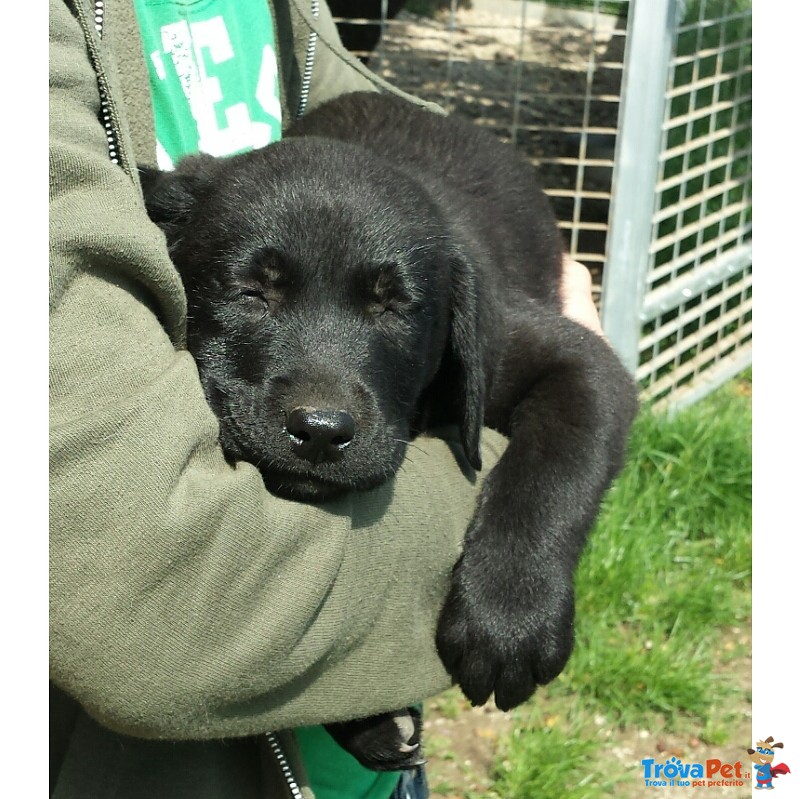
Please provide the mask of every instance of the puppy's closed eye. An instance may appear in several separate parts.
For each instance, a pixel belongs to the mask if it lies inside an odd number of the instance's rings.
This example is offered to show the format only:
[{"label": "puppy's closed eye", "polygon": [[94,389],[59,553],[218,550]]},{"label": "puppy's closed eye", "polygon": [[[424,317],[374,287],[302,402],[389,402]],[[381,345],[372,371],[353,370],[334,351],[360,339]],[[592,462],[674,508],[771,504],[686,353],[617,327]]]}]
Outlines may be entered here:
[{"label": "puppy's closed eye", "polygon": [[283,253],[270,247],[266,247],[256,251],[249,260],[241,275],[237,275],[234,288],[235,299],[262,312],[276,310],[284,301],[293,284],[290,261]]},{"label": "puppy's closed eye", "polygon": [[271,306],[275,306],[276,298],[270,294],[267,290],[260,286],[251,286],[253,287],[242,288],[237,295],[237,299],[243,302],[257,307],[258,310],[269,310]]},{"label": "puppy's closed eye", "polygon": [[415,298],[408,281],[397,263],[384,263],[382,264],[369,264],[362,267],[360,278],[360,293],[363,300],[366,313],[374,317],[382,317],[388,314],[402,315],[413,310],[415,303]]}]

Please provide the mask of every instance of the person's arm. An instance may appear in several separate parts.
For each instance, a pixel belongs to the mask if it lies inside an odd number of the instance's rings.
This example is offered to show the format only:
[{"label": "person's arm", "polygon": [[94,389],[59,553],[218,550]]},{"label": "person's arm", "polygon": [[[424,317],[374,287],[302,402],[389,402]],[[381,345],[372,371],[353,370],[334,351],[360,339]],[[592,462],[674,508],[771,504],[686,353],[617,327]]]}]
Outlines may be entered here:
[{"label": "person's arm", "polygon": [[[123,169],[109,162],[95,76],[78,23],[62,2],[51,2],[50,100],[51,152],[50,483],[51,679],[105,725],[126,734],[158,738],[204,738],[234,736],[373,713],[399,707],[442,690],[450,682],[434,650],[434,627],[478,490],[460,472],[446,443],[428,437],[414,446],[397,478],[380,489],[319,508],[269,496],[255,467],[227,464],[217,442],[217,423],[205,401],[192,357],[179,347],[184,309],[181,288],[158,229],[148,221],[137,187]],[[486,433],[483,449],[485,468],[491,468],[504,444],[500,435]]]}]

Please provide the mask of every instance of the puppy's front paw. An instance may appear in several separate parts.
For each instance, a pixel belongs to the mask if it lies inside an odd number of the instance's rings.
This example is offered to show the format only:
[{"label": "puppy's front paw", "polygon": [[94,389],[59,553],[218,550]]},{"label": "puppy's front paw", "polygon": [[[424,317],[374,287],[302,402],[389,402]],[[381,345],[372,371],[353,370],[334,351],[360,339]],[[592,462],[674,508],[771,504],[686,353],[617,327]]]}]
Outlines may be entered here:
[{"label": "puppy's front paw", "polygon": [[397,771],[415,768],[424,763],[421,746],[421,715],[414,707],[351,721],[328,724],[325,728],[343,748],[351,754],[365,767],[377,771]]},{"label": "puppy's front paw", "polygon": [[563,669],[572,651],[574,607],[571,573],[560,563],[531,561],[529,552],[495,551],[479,539],[474,538],[454,570],[452,586],[439,620],[436,641],[440,658],[448,671],[474,705],[484,704],[493,692],[499,709],[508,710],[527,700],[539,685],[552,681]]}]

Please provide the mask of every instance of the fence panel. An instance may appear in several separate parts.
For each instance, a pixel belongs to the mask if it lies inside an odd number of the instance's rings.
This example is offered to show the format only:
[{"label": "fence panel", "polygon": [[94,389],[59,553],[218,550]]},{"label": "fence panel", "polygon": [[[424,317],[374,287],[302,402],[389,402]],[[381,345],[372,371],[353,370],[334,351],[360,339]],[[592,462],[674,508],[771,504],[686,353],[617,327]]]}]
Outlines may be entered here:
[{"label": "fence panel", "polygon": [[[751,207],[752,15],[750,0],[697,0],[686,5],[675,29],[666,82],[655,203],[648,249],[644,296],[638,310],[641,326],[636,374],[646,399],[675,408],[691,403],[752,362],[752,211]],[[633,59],[625,67],[632,73],[638,68]]]}]

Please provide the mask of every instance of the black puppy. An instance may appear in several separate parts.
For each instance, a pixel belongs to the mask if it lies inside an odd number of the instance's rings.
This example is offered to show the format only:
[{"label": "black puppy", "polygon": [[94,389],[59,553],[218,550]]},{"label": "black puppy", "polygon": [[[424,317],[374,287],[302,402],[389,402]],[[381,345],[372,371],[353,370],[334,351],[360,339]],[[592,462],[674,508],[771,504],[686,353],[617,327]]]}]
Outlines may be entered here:
[{"label": "black puppy", "polygon": [[[454,421],[460,425],[464,450],[471,465],[480,470],[479,433],[485,423],[511,438],[507,450],[486,479],[438,626],[437,645],[443,663],[473,704],[483,704],[493,692],[500,709],[516,706],[563,670],[573,643],[573,572],[604,493],[622,464],[628,430],[637,408],[636,389],[630,376],[604,340],[561,315],[559,295],[563,246],[555,219],[529,165],[510,147],[472,125],[425,111],[389,96],[361,92],[334,100],[304,117],[279,144],[223,160],[200,156],[184,160],[175,173],[145,173],[144,184],[149,214],[165,231],[172,257],[185,282],[189,306],[189,341],[209,402],[219,418],[226,455],[257,464],[270,491],[299,500],[320,501],[346,491],[370,488],[391,477],[402,462],[408,440],[425,426]],[[418,746],[395,713],[331,728],[331,732],[364,763],[374,768],[404,768],[419,760]]]}]

